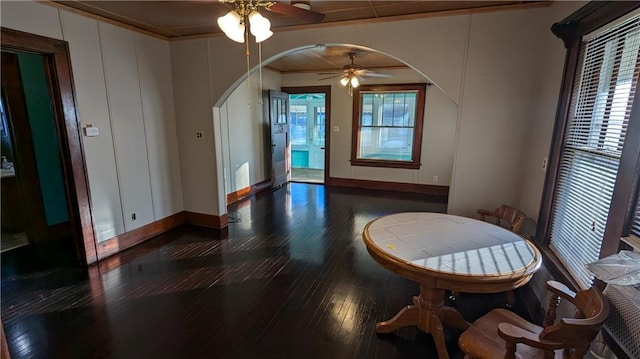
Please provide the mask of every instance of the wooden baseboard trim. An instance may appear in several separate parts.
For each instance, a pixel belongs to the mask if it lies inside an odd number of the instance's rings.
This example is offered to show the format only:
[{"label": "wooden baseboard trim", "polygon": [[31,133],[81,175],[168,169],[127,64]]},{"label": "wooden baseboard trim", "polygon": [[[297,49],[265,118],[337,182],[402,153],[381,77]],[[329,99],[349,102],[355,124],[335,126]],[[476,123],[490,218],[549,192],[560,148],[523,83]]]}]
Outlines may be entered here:
[{"label": "wooden baseboard trim", "polygon": [[271,183],[270,179],[263,181],[249,186],[234,192],[227,194],[227,205],[234,203],[245,198],[262,191],[266,189],[271,188]]},{"label": "wooden baseboard trim", "polygon": [[168,231],[185,223],[185,212],[181,212],[154,222],[99,243],[97,245],[97,256],[99,260],[117,253],[149,239],[155,236]]},{"label": "wooden baseboard trim", "polygon": [[330,177],[326,185],[340,187],[361,188],[368,189],[417,193],[438,196],[448,197],[449,190],[449,186],[440,186],[420,184],[406,183],[390,182],[365,180]]},{"label": "wooden baseboard trim", "polygon": [[228,215],[224,214],[220,216],[184,211],[185,218],[185,222],[193,225],[217,229],[222,229],[228,226]]}]

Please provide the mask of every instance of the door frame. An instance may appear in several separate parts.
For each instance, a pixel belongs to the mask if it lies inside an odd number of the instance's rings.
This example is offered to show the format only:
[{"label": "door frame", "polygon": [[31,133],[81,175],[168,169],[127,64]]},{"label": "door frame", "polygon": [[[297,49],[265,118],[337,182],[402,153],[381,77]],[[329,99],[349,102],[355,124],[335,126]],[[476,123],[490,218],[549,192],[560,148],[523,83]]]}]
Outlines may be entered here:
[{"label": "door frame", "polygon": [[324,184],[328,185],[329,181],[330,157],[330,150],[331,106],[331,85],[325,85],[321,86],[306,86],[282,87],[280,91],[290,94],[320,93],[325,94],[325,142],[324,165]]},{"label": "door frame", "polygon": [[0,31],[1,47],[13,50],[41,54],[45,61],[45,69],[49,82],[55,121],[60,143],[61,157],[71,225],[72,238],[78,259],[83,265],[97,262],[97,254],[87,174],[76,105],[68,43],[64,41],[1,27]]}]

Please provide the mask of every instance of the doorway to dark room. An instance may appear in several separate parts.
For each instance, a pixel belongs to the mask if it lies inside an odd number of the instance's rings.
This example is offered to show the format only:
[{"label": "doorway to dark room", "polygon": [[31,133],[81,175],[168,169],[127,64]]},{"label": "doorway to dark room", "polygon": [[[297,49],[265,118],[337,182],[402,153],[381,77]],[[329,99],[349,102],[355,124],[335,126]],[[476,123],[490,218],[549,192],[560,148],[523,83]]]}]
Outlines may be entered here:
[{"label": "doorway to dark room", "polygon": [[70,237],[70,221],[61,158],[60,145],[56,128],[51,95],[45,68],[46,63],[42,55],[2,49],[2,82],[1,125],[0,132],[2,163],[2,228],[1,247],[3,252],[36,242],[52,241]]},{"label": "doorway to dark room", "polygon": [[2,236],[8,233],[21,235],[23,245],[25,237],[29,245],[19,247],[28,249],[25,253],[37,254],[37,258],[30,258],[40,263],[53,262],[62,257],[67,261],[84,264],[93,263],[97,260],[85,166],[75,103],[68,44],[62,41],[9,29],[2,28],[2,141]]}]

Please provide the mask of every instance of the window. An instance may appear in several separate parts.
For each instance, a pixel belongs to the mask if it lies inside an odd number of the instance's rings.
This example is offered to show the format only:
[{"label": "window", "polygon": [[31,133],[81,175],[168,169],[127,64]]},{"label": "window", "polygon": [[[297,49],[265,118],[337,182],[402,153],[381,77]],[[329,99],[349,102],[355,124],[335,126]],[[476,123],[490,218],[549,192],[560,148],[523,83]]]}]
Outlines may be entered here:
[{"label": "window", "polygon": [[292,103],[294,102],[290,99],[291,104],[290,107],[290,119],[291,123],[290,128],[291,144],[296,145],[307,145],[307,105],[297,105]]},{"label": "window", "polygon": [[635,212],[633,216],[630,228],[630,234],[634,236],[638,239],[640,239],[640,195],[637,199],[636,207]]},{"label": "window", "polygon": [[313,134],[313,142],[315,145],[324,146],[325,144],[325,125],[326,127],[325,118],[325,107],[315,107],[314,112],[315,124]]},{"label": "window", "polygon": [[625,231],[619,218],[629,218],[636,209],[629,201],[639,175],[635,169],[639,154],[640,128],[638,110],[631,111],[640,72],[640,15],[636,15],[602,27],[582,37],[580,46],[568,47],[570,52],[577,51],[577,63],[567,107],[566,117],[559,128],[564,128],[564,133],[557,133],[561,138],[553,149],[559,151],[551,173],[556,175],[545,188],[544,198],[550,198],[551,203],[545,220],[544,204],[541,212],[542,224],[538,227],[548,241],[549,248],[579,287],[588,288],[594,280],[584,265],[618,251],[620,238]]},{"label": "window", "polygon": [[420,165],[420,155],[426,84],[404,84],[402,85],[381,85],[361,86],[355,90],[353,97],[354,101],[352,150],[351,165],[418,169]]}]

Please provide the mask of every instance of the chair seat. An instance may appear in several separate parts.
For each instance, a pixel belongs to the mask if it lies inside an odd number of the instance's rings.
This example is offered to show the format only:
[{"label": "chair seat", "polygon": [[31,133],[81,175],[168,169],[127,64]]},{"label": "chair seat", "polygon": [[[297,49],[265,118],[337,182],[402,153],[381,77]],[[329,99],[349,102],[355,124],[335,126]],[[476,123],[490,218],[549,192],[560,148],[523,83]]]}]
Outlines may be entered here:
[{"label": "chair seat", "polygon": [[[505,341],[499,336],[497,328],[499,323],[509,323],[538,335],[544,329],[521,318],[517,315],[505,309],[495,309],[490,312],[473,323],[473,325],[462,334],[459,339],[459,345],[461,349],[471,357],[475,359],[491,359],[504,358],[506,353]],[[544,358],[544,351],[524,344],[517,344],[516,358],[521,359],[529,359]],[[563,358],[563,350],[560,349],[555,352],[555,358]]]}]

